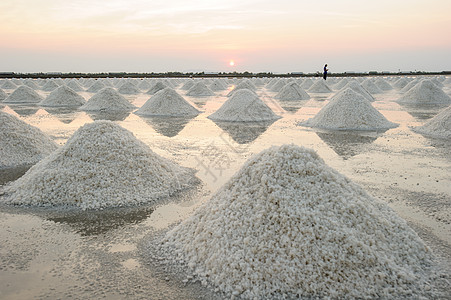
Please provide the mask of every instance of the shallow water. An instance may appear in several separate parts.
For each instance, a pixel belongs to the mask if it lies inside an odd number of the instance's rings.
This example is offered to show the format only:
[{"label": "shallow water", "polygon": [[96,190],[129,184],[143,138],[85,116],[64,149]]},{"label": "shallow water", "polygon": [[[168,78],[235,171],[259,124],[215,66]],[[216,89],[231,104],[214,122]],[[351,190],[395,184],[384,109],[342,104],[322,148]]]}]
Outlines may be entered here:
[{"label": "shallow water", "polygon": [[[15,115],[30,124],[38,127],[51,136],[57,143],[62,144],[83,124],[99,119],[110,119],[131,131],[157,153],[186,167],[194,168],[204,184],[188,192],[177,195],[156,207],[146,206],[82,212],[74,209],[21,208],[0,205],[0,299],[56,298],[99,298],[118,299],[127,297],[151,299],[213,299],[222,297],[198,284],[186,283],[170,270],[156,268],[139,249],[141,243],[189,216],[235,173],[250,156],[273,145],[291,143],[315,149],[327,164],[361,185],[371,194],[385,201],[411,225],[436,254],[447,272],[451,272],[451,141],[429,138],[411,131],[410,127],[421,125],[438,112],[440,108],[403,107],[394,102],[399,96],[397,90],[377,95],[373,104],[389,121],[400,123],[399,127],[382,132],[338,132],[301,127],[296,124],[313,116],[324,106],[333,94],[311,94],[312,99],[305,101],[277,101],[273,99],[274,93],[260,87],[257,94],[282,118],[273,122],[246,124],[215,123],[206,117],[224,104],[228,91],[218,92],[217,96],[196,98],[184,96],[186,91],[177,91],[203,112],[194,119],[143,118],[132,113],[120,114],[90,114],[75,110],[42,108],[38,106],[0,106],[2,110]],[[0,185],[21,176],[26,168],[0,171]],[[125,96],[139,108],[150,96],[143,93],[136,96]],[[87,100],[92,94],[83,91],[83,95]],[[450,94],[451,88],[443,89]]]}]

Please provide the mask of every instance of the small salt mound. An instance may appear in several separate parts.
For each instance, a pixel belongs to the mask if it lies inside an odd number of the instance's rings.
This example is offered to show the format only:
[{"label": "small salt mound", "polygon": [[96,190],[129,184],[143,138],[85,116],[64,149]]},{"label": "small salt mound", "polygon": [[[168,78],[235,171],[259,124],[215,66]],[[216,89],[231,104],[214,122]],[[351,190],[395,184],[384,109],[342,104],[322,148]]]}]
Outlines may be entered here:
[{"label": "small salt mound", "polygon": [[111,121],[97,121],[83,126],[76,131],[66,144],[31,168],[25,175],[5,188],[5,199],[7,203],[18,205],[57,206],[77,206],[83,209],[95,209],[111,207],[130,206],[145,203],[154,204],[182,189],[189,187],[195,178],[191,170],[180,166],[154,153],[147,145],[135,138],[134,134]]},{"label": "small salt mound", "polygon": [[39,129],[28,124],[14,116],[4,112],[0,111],[0,169],[24,165],[34,164],[57,149],[57,145],[45,134]]},{"label": "small salt mound", "polygon": [[432,81],[428,80],[423,80],[418,83],[401,97],[397,102],[404,104],[422,104],[426,105],[445,104],[451,103],[451,98],[440,88],[435,85]]},{"label": "small salt mound", "polygon": [[189,80],[185,82],[181,88],[183,90],[188,90],[195,84],[194,80]]},{"label": "small salt mound", "polygon": [[42,101],[43,97],[39,95],[36,91],[27,86],[20,86],[6,98],[3,102],[6,103],[38,103]]},{"label": "small salt mound", "polygon": [[375,84],[375,82],[371,79],[369,78],[365,80],[361,83],[362,86],[368,93],[373,94],[379,94],[384,92]]},{"label": "small salt mound", "polygon": [[371,103],[362,96],[353,90],[349,88],[340,92],[332,98],[330,102],[323,107],[314,117],[298,125],[336,130],[382,130],[397,127],[397,124],[390,122],[378,111],[371,105]]},{"label": "small salt mound", "polygon": [[130,103],[121,95],[113,88],[109,87],[105,87],[97,93],[90,98],[87,103],[79,108],[80,110],[89,111],[127,111],[131,110],[136,107]]},{"label": "small salt mound", "polygon": [[256,88],[256,87],[248,81],[241,81],[227,94],[227,97],[231,97],[237,91],[242,89],[246,89],[254,92],[255,94]]},{"label": "small salt mound", "polygon": [[26,80],[23,85],[27,86],[33,89],[34,90],[38,90],[40,89],[34,82],[30,80]]},{"label": "small salt mound", "polygon": [[106,87],[104,83],[102,81],[98,80],[97,80],[85,91],[92,93],[96,93],[100,91],[102,89]]},{"label": "small salt mound", "polygon": [[417,79],[415,79],[411,81],[402,88],[400,92],[402,93],[406,93],[407,92],[411,89],[422,80]]},{"label": "small salt mound", "polygon": [[16,84],[9,80],[6,80],[1,87],[4,89],[8,89],[10,90],[17,89],[18,86]]},{"label": "small salt mound", "polygon": [[398,89],[401,89],[405,87],[409,82],[405,77],[401,77],[403,78],[399,78],[396,82],[394,82],[393,86]]},{"label": "small salt mound", "polygon": [[451,139],[451,106],[449,106],[434,117],[426,122],[423,126],[418,126],[420,127],[413,128],[414,131],[422,134],[434,137],[446,139]]},{"label": "small salt mound", "polygon": [[151,88],[152,85],[151,84],[148,80],[143,80],[137,85],[139,89],[143,90],[147,90]]},{"label": "small salt mound", "polygon": [[84,91],[84,89],[77,81],[73,79],[74,80],[70,80],[66,85],[72,89],[73,90],[77,92]]},{"label": "small salt mound", "polygon": [[320,79],[322,80],[316,80],[313,84],[308,90],[308,92],[317,93],[331,93],[332,91],[327,85],[325,81],[325,80]]},{"label": "small salt mound", "polygon": [[195,108],[181,96],[173,89],[168,87],[158,92],[154,95],[138,110],[135,113],[139,115],[156,116],[183,116],[190,117],[197,116],[200,112]]},{"label": "small salt mound", "polygon": [[214,80],[209,86],[209,88],[213,91],[220,91],[225,90],[227,89],[227,85],[221,80]]},{"label": "small salt mound", "polygon": [[200,82],[196,82],[188,91],[186,95],[189,96],[212,96],[216,94],[204,84],[206,83]]},{"label": "small salt mound", "polygon": [[170,259],[186,264],[189,270],[203,282],[209,284],[230,296],[239,296],[246,299],[301,298],[331,298],[335,299],[362,298],[401,298],[425,293],[424,288],[431,282],[421,283],[429,277],[428,269],[434,258],[432,254],[415,232],[385,203],[368,195],[362,188],[331,168],[312,150],[293,145],[284,145],[279,147],[274,146],[254,156],[205,204],[189,218],[167,233],[160,246]]},{"label": "small salt mound", "polygon": [[216,112],[207,117],[212,120],[219,121],[242,122],[251,122],[275,120],[279,118],[255,93],[247,89],[240,89],[235,92]]},{"label": "small salt mound", "polygon": [[311,78],[306,78],[302,83],[300,86],[302,89],[307,90],[312,86],[314,82],[313,81]]},{"label": "small salt mound", "polygon": [[272,85],[271,84],[270,90],[273,92],[280,92],[281,90],[287,83],[285,80],[281,79],[279,80]]},{"label": "small salt mound", "polygon": [[0,90],[0,102],[1,102],[9,96],[1,89]]},{"label": "small salt mound", "polygon": [[42,91],[46,91],[49,92],[54,90],[60,86],[52,80],[47,80],[44,85],[43,85],[41,89]]},{"label": "small salt mound", "polygon": [[366,99],[371,102],[375,100],[373,96],[367,91],[356,81],[351,81],[346,84],[346,86],[341,90],[344,90],[348,88],[352,89],[352,90],[361,95]]},{"label": "small salt mound", "polygon": [[291,100],[306,100],[310,99],[310,97],[304,90],[299,87],[297,83],[293,82],[286,84],[275,97],[277,99],[290,101]]},{"label": "small salt mound", "polygon": [[66,85],[62,85],[49,94],[44,100],[39,103],[40,106],[49,107],[77,107],[85,104],[86,102],[84,98],[76,93],[76,92],[67,86]]},{"label": "small salt mound", "polygon": [[334,89],[339,90],[340,90],[346,86],[348,84],[349,80],[346,78],[342,78],[339,82],[334,85]]},{"label": "small salt mound", "polygon": [[393,87],[387,81],[382,78],[378,78],[375,82],[376,86],[380,88],[383,91],[388,91],[393,89]]},{"label": "small salt mound", "polygon": [[167,85],[160,81],[159,81],[155,83],[154,84],[146,93],[147,94],[153,95],[158,92],[166,88],[167,86]]},{"label": "small salt mound", "polygon": [[140,89],[132,82],[125,82],[125,83],[121,85],[118,89],[118,92],[121,94],[133,95],[141,93]]}]

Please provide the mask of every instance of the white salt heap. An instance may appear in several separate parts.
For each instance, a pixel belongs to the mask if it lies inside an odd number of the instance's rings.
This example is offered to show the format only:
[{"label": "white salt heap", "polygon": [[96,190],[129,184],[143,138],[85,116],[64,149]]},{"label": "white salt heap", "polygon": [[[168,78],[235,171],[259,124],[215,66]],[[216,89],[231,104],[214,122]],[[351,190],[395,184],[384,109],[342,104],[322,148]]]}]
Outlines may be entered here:
[{"label": "white salt heap", "polygon": [[140,89],[132,82],[129,81],[124,83],[118,88],[118,92],[122,94],[133,95],[141,93]]},{"label": "white salt heap", "polygon": [[361,85],[361,84],[354,80],[347,83],[344,88],[340,89],[343,90],[349,88],[361,95],[369,101],[371,102],[375,100],[373,96],[364,88]]},{"label": "white salt heap", "polygon": [[166,84],[161,81],[158,81],[153,84],[153,86],[145,93],[152,95],[166,88],[167,86]]},{"label": "white salt heap", "polygon": [[99,92],[101,90],[107,86],[100,80],[96,80],[86,91],[88,92],[95,93]]},{"label": "white salt heap", "polygon": [[83,126],[76,131],[66,144],[31,168],[25,175],[4,188],[6,203],[18,205],[51,206],[75,206],[85,209],[96,209],[110,207],[129,206],[144,203],[154,204],[182,189],[189,187],[195,178],[191,169],[184,168],[154,153],[147,145],[135,138],[134,134],[111,121],[97,121]]},{"label": "white salt heap", "polygon": [[24,165],[34,164],[57,149],[57,145],[45,134],[39,129],[28,124],[14,116],[4,112],[0,111],[0,169]]},{"label": "white salt heap", "polygon": [[1,102],[8,97],[8,94],[6,93],[1,89],[0,90],[0,102]]},{"label": "white salt heap", "polygon": [[211,90],[211,89],[207,87],[205,83],[203,82],[198,81],[187,91],[186,95],[189,96],[212,96],[216,94]]},{"label": "white salt heap", "polygon": [[168,87],[158,92],[149,99],[140,109],[135,112],[139,115],[156,116],[180,116],[193,117],[198,115],[199,111],[195,108],[187,101],[181,96],[173,89]]},{"label": "white salt heap", "polygon": [[1,87],[4,89],[8,89],[13,90],[17,88],[18,86],[16,84],[9,80],[8,80],[4,81],[4,82]]},{"label": "white salt heap", "polygon": [[298,84],[294,82],[289,82],[291,83],[286,84],[275,97],[277,99],[290,101],[291,100],[306,100],[310,99],[310,97],[304,90],[300,88]]},{"label": "white salt heap", "polygon": [[60,86],[52,80],[46,80],[45,84],[42,86],[41,90],[44,91],[48,91],[48,92],[52,91]]},{"label": "white salt heap", "polygon": [[349,88],[334,96],[314,117],[298,125],[336,130],[382,130],[397,127],[397,124],[390,122],[378,111],[364,97],[353,90]]},{"label": "white salt heap", "polygon": [[374,79],[370,78],[368,78],[362,82],[361,85],[368,93],[373,94],[378,94],[383,93],[383,90],[378,87],[375,83]]},{"label": "white salt heap", "polygon": [[75,107],[80,106],[86,103],[86,100],[76,92],[67,86],[66,85],[62,85],[50,93],[44,100],[39,103],[40,106],[49,107]]},{"label": "white salt heap", "polygon": [[255,93],[247,89],[240,89],[235,92],[216,112],[207,117],[211,119],[211,120],[237,122],[253,122],[275,120],[279,118]]},{"label": "white salt heap", "polygon": [[86,111],[128,111],[132,110],[136,107],[133,105],[113,88],[109,87],[105,87],[97,93],[90,98],[85,105],[82,106],[78,109]]},{"label": "white salt heap", "polygon": [[319,79],[321,80],[316,80],[307,91],[309,92],[316,93],[331,93],[332,91],[328,86],[325,81],[326,80]]},{"label": "white salt heap", "polygon": [[21,85],[23,86],[20,86],[7,97],[3,102],[6,103],[38,103],[42,101],[43,97],[39,95],[36,91],[27,86]]},{"label": "white salt heap", "polygon": [[331,168],[312,150],[292,145],[284,145],[279,147],[274,146],[249,159],[239,171],[205,204],[189,218],[167,233],[161,244],[162,249],[171,259],[185,263],[190,271],[202,282],[231,296],[239,296],[246,299],[309,298],[362,298],[400,298],[428,293],[428,268],[433,260],[433,255],[418,236],[388,205],[368,195],[362,188]]},{"label": "white salt heap", "polygon": [[393,89],[393,88],[386,80],[382,78],[377,78],[375,82],[376,86],[378,87],[383,91],[388,91]]},{"label": "white salt heap", "polygon": [[426,122],[423,126],[420,126],[413,129],[416,132],[430,136],[440,138],[447,139],[451,139],[451,106],[449,106],[434,117]]},{"label": "white salt heap", "polygon": [[451,104],[451,99],[442,89],[435,85],[432,81],[428,80],[422,80],[404,94],[397,102],[405,104],[423,104],[427,105],[442,104]]},{"label": "white salt heap", "polygon": [[76,79],[73,79],[69,81],[66,85],[72,89],[73,90],[77,92],[84,91],[84,88],[80,85]]}]

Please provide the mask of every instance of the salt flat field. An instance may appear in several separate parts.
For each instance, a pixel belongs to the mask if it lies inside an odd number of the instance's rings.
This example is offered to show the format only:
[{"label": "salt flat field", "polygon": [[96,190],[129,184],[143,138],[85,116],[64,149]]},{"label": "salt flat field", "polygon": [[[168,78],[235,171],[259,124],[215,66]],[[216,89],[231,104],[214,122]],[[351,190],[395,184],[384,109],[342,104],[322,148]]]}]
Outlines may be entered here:
[{"label": "salt flat field", "polygon": [[5,79],[0,82],[0,299],[65,299],[69,298],[146,299],[275,299],[351,298],[450,299],[451,264],[451,78],[443,76],[393,76],[389,77],[304,78],[194,79],[183,78],[143,79]]}]

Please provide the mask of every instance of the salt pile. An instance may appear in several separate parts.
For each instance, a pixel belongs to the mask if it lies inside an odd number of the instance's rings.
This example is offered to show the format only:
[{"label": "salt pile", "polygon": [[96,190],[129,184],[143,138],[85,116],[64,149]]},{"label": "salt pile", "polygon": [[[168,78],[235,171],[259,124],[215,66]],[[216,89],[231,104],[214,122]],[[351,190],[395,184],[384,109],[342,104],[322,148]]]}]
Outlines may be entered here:
[{"label": "salt pile", "polygon": [[425,105],[446,104],[451,104],[451,98],[440,88],[435,85],[432,81],[428,80],[423,80],[418,83],[401,97],[397,102],[404,104],[421,104]]},{"label": "salt pile", "polygon": [[84,209],[97,209],[110,207],[129,206],[145,203],[153,204],[193,184],[194,176],[192,170],[180,166],[156,154],[145,144],[134,137],[133,133],[110,121],[97,121],[83,126],[76,131],[66,144],[31,168],[25,175],[4,188],[6,203],[21,205],[52,206],[75,206]]},{"label": "salt pile", "polygon": [[84,88],[74,79],[73,79],[69,81],[66,85],[72,89],[73,90],[77,92],[84,91]]},{"label": "salt pile", "polygon": [[4,112],[0,111],[0,169],[24,165],[34,164],[57,149],[57,145],[45,134],[39,129],[28,124],[14,116]]},{"label": "salt pile", "polygon": [[187,92],[186,96],[212,96],[216,94],[204,84],[206,83],[200,82],[196,82]]},{"label": "salt pile", "polygon": [[275,120],[279,118],[255,93],[247,89],[240,89],[235,92],[216,112],[207,117],[211,119],[211,120],[237,122],[251,122]]},{"label": "salt pile", "polygon": [[393,87],[387,81],[382,78],[378,78],[375,82],[376,86],[380,88],[383,91],[388,91],[393,89]]},{"label": "salt pile", "polygon": [[151,88],[151,83],[147,80],[143,80],[136,86],[140,89],[143,90],[147,90]]},{"label": "salt pile", "polygon": [[346,84],[346,86],[341,90],[344,90],[348,88],[352,89],[352,90],[361,95],[366,99],[371,102],[375,100],[373,96],[366,90],[356,81],[351,81]]},{"label": "salt pile", "polygon": [[0,90],[0,102],[1,102],[9,96],[1,89]]},{"label": "salt pile", "polygon": [[185,82],[181,88],[183,90],[188,90],[196,83],[192,80],[189,80]]},{"label": "salt pile", "polygon": [[433,260],[433,255],[418,236],[388,205],[370,196],[359,186],[328,166],[314,151],[293,145],[284,145],[279,147],[272,147],[251,158],[208,202],[197,210],[194,215],[167,233],[161,244],[162,249],[172,259],[185,264],[200,281],[229,295],[250,299],[293,298],[395,298],[428,293],[425,288],[430,282],[422,283],[429,278],[428,268]]},{"label": "salt pile", "polygon": [[118,92],[122,94],[133,95],[141,93],[140,89],[132,82],[126,82],[123,84],[118,88]]},{"label": "salt pile", "polygon": [[451,139],[451,106],[449,106],[434,117],[426,122],[423,126],[420,126],[413,129],[416,132],[426,135],[439,138],[447,139]]},{"label": "salt pile", "polygon": [[397,127],[397,124],[390,122],[378,111],[371,105],[371,103],[362,96],[353,90],[349,88],[340,92],[331,99],[329,103],[324,106],[314,117],[298,125],[304,126],[338,130],[382,130]]},{"label": "salt pile", "polygon": [[308,78],[306,78],[302,83],[300,86],[302,89],[307,90],[312,86],[314,82],[313,81],[312,79]]},{"label": "salt pile", "polygon": [[27,86],[33,89],[34,90],[38,90],[39,88],[34,82],[30,80],[26,80],[23,85]]},{"label": "salt pile", "polygon": [[77,107],[82,105],[86,103],[85,99],[79,95],[73,90],[66,85],[62,85],[49,94],[44,100],[39,103],[40,106],[49,107]]},{"label": "salt pile", "polygon": [[106,87],[104,83],[102,81],[98,80],[97,80],[86,90],[88,92],[95,93],[99,92],[102,89]]},{"label": "salt pile", "polygon": [[297,83],[293,82],[289,82],[291,83],[286,84],[275,97],[276,99],[292,101],[290,100],[306,100],[310,99],[310,97],[304,90],[299,87]]},{"label": "salt pile", "polygon": [[278,80],[278,81],[271,85],[270,90],[273,92],[278,92],[288,83],[285,80],[281,79]]},{"label": "salt pile", "polygon": [[39,95],[36,91],[27,86],[21,85],[23,86],[20,86],[7,97],[3,102],[6,103],[38,103],[42,101],[43,97]]},{"label": "salt pile", "polygon": [[154,95],[138,110],[135,113],[139,115],[158,116],[180,116],[193,117],[198,115],[199,111],[195,108],[187,101],[181,96],[173,89],[168,87],[158,92]]},{"label": "salt pile", "polygon": [[225,90],[227,89],[227,85],[221,80],[214,80],[209,86],[209,88],[213,91],[220,91]]},{"label": "salt pile", "polygon": [[127,111],[131,110],[136,107],[130,103],[121,95],[113,88],[109,87],[105,87],[97,93],[90,98],[87,103],[79,108],[80,110],[89,111]]},{"label": "salt pile", "polygon": [[361,83],[362,86],[368,93],[373,94],[379,94],[384,92],[377,86],[373,80],[373,79],[368,78]]},{"label": "salt pile", "polygon": [[44,91],[48,91],[48,92],[52,91],[60,86],[52,80],[47,80],[43,86],[42,86],[41,90]]},{"label": "salt pile", "polygon": [[17,89],[18,86],[16,84],[9,80],[6,80],[1,87],[4,89],[11,89],[9,90]]},{"label": "salt pile", "polygon": [[308,90],[308,92],[317,93],[331,93],[332,91],[327,85],[325,81],[325,80],[320,79],[322,80],[316,80],[313,84]]},{"label": "salt pile", "polygon": [[167,85],[160,81],[158,81],[145,93],[148,94],[152,95],[160,91],[161,90],[165,89],[167,86]]},{"label": "salt pile", "polygon": [[411,81],[401,89],[401,93],[405,93],[407,92],[417,84],[421,81],[417,78],[418,79],[415,79]]},{"label": "salt pile", "polygon": [[396,82],[394,82],[393,86],[398,89],[401,89],[405,87],[409,82],[405,77],[401,77],[403,78],[399,78]]}]

